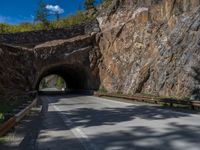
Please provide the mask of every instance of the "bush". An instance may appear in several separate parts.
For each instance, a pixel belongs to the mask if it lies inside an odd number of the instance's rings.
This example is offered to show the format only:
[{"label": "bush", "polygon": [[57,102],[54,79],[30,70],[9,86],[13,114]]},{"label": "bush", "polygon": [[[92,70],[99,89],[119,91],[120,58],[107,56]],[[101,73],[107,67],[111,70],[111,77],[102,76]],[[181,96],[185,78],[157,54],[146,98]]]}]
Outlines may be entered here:
[{"label": "bush", "polygon": [[107,89],[103,86],[102,85],[98,91],[102,93],[108,93]]},{"label": "bush", "polygon": [[3,122],[5,118],[3,113],[0,113],[0,124],[3,123]]}]

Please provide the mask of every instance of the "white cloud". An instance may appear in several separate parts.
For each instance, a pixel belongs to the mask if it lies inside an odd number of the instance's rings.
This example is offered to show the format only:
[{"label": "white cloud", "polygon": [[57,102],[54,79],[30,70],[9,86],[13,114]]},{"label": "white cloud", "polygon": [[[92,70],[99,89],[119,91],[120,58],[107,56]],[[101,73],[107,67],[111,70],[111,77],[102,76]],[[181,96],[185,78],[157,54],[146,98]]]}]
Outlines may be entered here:
[{"label": "white cloud", "polygon": [[56,13],[60,14],[64,13],[64,9],[63,9],[58,5],[52,6],[54,5],[46,5],[46,9],[50,11],[52,12],[50,13]]}]

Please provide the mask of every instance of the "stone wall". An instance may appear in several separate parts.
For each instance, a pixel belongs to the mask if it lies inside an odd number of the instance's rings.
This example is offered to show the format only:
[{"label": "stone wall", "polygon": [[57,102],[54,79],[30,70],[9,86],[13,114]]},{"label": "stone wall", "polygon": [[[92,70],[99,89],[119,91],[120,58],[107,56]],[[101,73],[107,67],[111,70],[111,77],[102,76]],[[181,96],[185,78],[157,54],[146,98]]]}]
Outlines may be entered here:
[{"label": "stone wall", "polygon": [[100,68],[101,88],[103,88],[110,92],[120,92],[128,94],[139,93],[143,93],[156,95],[169,96],[184,97],[198,94],[197,90],[200,86],[199,80],[197,80],[199,75],[195,68],[199,67],[200,55],[200,0],[145,0],[141,1],[135,0],[114,0],[112,7],[105,11],[97,18],[102,32],[96,37],[102,54],[102,61]]},{"label": "stone wall", "polygon": [[89,34],[96,31],[99,31],[97,21],[92,21],[90,22],[84,23],[82,24],[69,27],[65,28],[56,29],[46,30],[32,31],[28,32],[16,33],[0,34],[0,43],[6,43],[18,45],[23,46],[33,47],[38,44],[44,42],[59,39],[67,39],[80,35]]},{"label": "stone wall", "polygon": [[10,94],[15,94],[19,92],[23,92],[28,90],[31,89],[30,76],[34,73],[33,64],[32,59],[33,61],[33,52],[26,50],[28,49],[21,48],[17,48],[5,45],[0,45],[0,95],[3,94],[9,93]]}]

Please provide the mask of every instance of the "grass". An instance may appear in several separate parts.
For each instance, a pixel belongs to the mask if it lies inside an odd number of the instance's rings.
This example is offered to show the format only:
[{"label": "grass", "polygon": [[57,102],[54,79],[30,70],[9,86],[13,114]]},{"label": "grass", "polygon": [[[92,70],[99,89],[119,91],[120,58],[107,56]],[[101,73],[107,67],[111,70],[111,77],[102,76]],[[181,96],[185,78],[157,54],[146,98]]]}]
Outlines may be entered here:
[{"label": "grass", "polygon": [[103,11],[103,10],[108,8],[111,4],[113,0],[103,0],[103,3],[101,4],[101,8],[100,10],[92,9],[84,11],[79,11],[74,15],[68,16],[57,21],[49,21],[47,25],[45,25],[42,23],[27,23],[27,22],[16,25],[12,25],[4,23],[0,23],[0,34],[11,33],[21,32],[34,31],[40,30],[49,29],[63,28],[79,24],[90,21],[94,20],[97,16],[99,12],[99,11]]},{"label": "grass", "polygon": [[77,14],[75,15],[70,16],[59,20],[60,21],[52,21],[48,23],[49,24],[44,26],[42,23],[22,23],[18,25],[11,25],[3,23],[0,23],[0,32],[1,34],[10,33],[22,32],[33,31],[49,29],[63,28],[68,27],[74,25],[80,24],[85,22],[93,20],[96,17],[94,16],[85,15],[84,12],[77,12]]}]

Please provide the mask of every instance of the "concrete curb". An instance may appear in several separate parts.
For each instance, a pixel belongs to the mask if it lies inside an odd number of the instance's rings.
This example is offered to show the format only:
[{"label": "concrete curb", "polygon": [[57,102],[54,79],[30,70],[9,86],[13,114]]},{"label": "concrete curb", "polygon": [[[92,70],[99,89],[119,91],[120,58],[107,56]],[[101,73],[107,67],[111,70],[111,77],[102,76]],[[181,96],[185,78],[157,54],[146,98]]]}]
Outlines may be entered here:
[{"label": "concrete curb", "polygon": [[23,119],[30,111],[33,107],[37,105],[38,98],[35,98],[31,104],[24,109],[18,113],[16,114],[4,123],[1,125],[0,126],[0,137],[4,135],[12,128],[17,124],[15,123],[17,123]]}]

